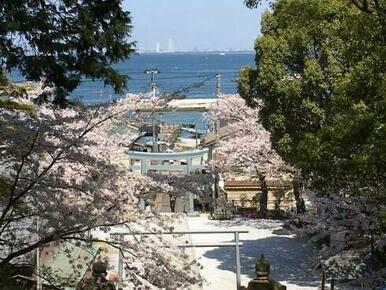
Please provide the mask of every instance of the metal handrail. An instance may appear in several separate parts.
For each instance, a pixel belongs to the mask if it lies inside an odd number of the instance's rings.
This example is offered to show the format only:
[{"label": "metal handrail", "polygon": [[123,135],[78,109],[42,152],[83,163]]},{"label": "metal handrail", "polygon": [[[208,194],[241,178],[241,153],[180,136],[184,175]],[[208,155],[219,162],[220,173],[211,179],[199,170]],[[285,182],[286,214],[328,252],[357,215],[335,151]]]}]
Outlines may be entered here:
[{"label": "metal handrail", "polygon": [[[240,243],[239,234],[242,233],[250,233],[246,230],[227,230],[221,231],[215,230],[213,231],[174,231],[162,232],[164,231],[156,232],[132,232],[128,231],[122,232],[116,232],[110,233],[110,235],[117,236],[121,239],[126,235],[178,235],[201,234],[234,234],[234,243],[205,244],[189,245],[190,244],[182,245],[177,245],[177,247],[185,248],[204,247],[235,247],[236,257],[236,289],[239,290],[241,289],[241,276],[240,253],[240,247],[244,244]],[[119,272],[119,276],[122,277],[123,275],[123,257],[121,251],[119,254],[119,266],[118,264]]]},{"label": "metal handrail", "polygon": [[178,235],[189,234],[225,234],[238,232],[239,233],[249,233],[249,231],[245,230],[220,230],[215,230],[213,231],[174,231],[146,232],[138,232],[132,231],[114,232],[109,234],[112,235],[157,235],[174,234]]}]

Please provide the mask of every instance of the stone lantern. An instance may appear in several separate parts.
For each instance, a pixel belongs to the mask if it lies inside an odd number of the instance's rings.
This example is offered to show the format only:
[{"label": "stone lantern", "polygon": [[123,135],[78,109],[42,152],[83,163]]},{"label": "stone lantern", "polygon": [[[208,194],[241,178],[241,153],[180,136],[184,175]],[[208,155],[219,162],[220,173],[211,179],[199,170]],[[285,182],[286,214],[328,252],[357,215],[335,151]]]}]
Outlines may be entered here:
[{"label": "stone lantern", "polygon": [[247,288],[243,287],[242,286],[241,290],[287,290],[286,286],[281,285],[280,283],[274,280],[269,278],[270,270],[270,264],[265,258],[262,254],[260,260],[256,262],[255,268],[256,278],[250,281]]},{"label": "stone lantern", "polygon": [[92,266],[92,271],[94,276],[100,276],[104,274],[106,274],[107,268],[107,264],[101,261],[96,261],[98,262],[94,262]]},{"label": "stone lantern", "polygon": [[84,279],[81,284],[77,287],[77,290],[114,290],[116,289],[115,285],[106,279],[107,275],[107,264],[101,261],[97,261],[93,263],[92,268],[92,275],[93,276],[88,279]]}]

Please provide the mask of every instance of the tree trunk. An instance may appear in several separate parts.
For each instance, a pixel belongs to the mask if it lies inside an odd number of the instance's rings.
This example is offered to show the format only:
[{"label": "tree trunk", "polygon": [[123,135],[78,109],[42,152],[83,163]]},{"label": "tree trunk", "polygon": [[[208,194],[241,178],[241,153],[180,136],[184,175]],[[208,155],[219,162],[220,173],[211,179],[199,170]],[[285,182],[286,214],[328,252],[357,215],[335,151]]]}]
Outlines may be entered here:
[{"label": "tree trunk", "polygon": [[298,174],[297,173],[294,177],[292,182],[293,186],[293,191],[296,203],[296,210],[298,214],[302,214],[306,212],[305,205],[304,201],[302,197],[302,183],[300,178]]},{"label": "tree trunk", "polygon": [[214,193],[213,191],[214,196],[214,200],[213,201],[219,198],[219,183],[220,179],[219,174],[217,171],[214,174]]},{"label": "tree trunk", "polygon": [[266,181],[266,179],[264,175],[260,175],[259,179],[260,181],[261,192],[260,201],[260,212],[263,218],[266,218],[268,209],[267,210],[268,202],[268,187]]}]

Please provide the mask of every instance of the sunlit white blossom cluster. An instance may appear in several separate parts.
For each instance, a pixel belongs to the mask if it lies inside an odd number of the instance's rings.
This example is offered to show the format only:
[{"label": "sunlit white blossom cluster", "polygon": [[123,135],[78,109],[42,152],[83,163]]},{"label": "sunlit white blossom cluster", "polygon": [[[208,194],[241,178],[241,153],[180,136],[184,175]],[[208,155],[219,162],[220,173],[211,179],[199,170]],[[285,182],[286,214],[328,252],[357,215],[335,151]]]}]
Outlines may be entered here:
[{"label": "sunlit white blossom cluster", "polygon": [[261,174],[269,178],[280,178],[290,173],[292,169],[284,162],[271,146],[270,138],[270,134],[262,125],[259,119],[259,107],[253,108],[246,105],[245,101],[238,95],[224,95],[219,98],[217,107],[208,114],[208,119],[219,124],[219,131],[221,131],[221,127],[230,127],[233,133],[226,138],[221,139],[218,147],[216,151],[218,158],[214,158],[213,164],[218,167],[221,171],[226,172],[233,168],[234,171],[241,170],[245,176],[258,178]]},{"label": "sunlit white blossom cluster", "polygon": [[[71,107],[60,109],[48,105],[34,106],[32,110],[9,109],[0,108],[0,214],[0,265],[31,261],[35,249],[53,242],[67,240],[78,240],[92,242],[93,237],[88,234],[93,230],[101,229],[107,232],[117,225],[135,227],[144,230],[160,231],[165,228],[169,228],[169,218],[160,216],[152,212],[140,211],[138,207],[138,196],[148,192],[159,192],[170,189],[152,178],[135,174],[128,170],[126,153],[127,145],[135,138],[128,133],[114,134],[110,129],[117,125],[125,124],[128,112],[133,112],[150,105],[138,96],[131,95],[111,106],[95,108],[85,108]],[[120,245],[125,252],[131,254],[126,256],[126,268],[128,275],[125,279],[126,283],[136,285],[142,284],[149,285],[155,289],[165,288],[172,289],[189,289],[191,285],[200,283],[201,279],[196,262],[188,260],[182,249],[170,247],[170,241],[163,241],[158,235],[151,238],[145,237],[124,242]],[[112,242],[107,238],[106,243]],[[163,250],[167,246],[169,251]]]}]

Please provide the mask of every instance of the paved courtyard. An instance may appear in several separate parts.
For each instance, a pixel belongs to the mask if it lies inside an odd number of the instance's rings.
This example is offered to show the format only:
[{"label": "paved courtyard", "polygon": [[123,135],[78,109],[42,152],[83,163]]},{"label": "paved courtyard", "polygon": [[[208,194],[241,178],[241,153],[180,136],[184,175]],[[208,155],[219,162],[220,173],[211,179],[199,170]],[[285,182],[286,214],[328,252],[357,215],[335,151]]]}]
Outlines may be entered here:
[{"label": "paved courtyard", "polygon": [[[241,256],[241,262],[242,284],[246,286],[249,280],[255,277],[254,270],[254,265],[258,257],[263,253],[271,264],[271,276],[287,286],[287,290],[312,290],[317,289],[320,282],[319,274],[311,271],[313,264],[315,252],[312,246],[304,241],[287,234],[280,234],[280,229],[282,225],[281,221],[261,220],[252,220],[238,219],[230,221],[213,221],[208,219],[207,215],[202,215],[199,217],[188,217],[178,228],[186,227],[187,230],[200,230],[204,231],[219,230],[248,230],[249,234],[240,234],[240,238],[244,245],[240,248]],[[195,248],[193,254],[200,261],[203,266],[202,272],[204,276],[211,283],[207,283],[203,289],[207,290],[230,289],[236,289],[236,281],[235,252],[234,248],[218,248]],[[233,241],[233,234],[210,234],[208,235],[192,235],[189,240],[194,244],[205,243],[212,243],[229,242]]]}]

